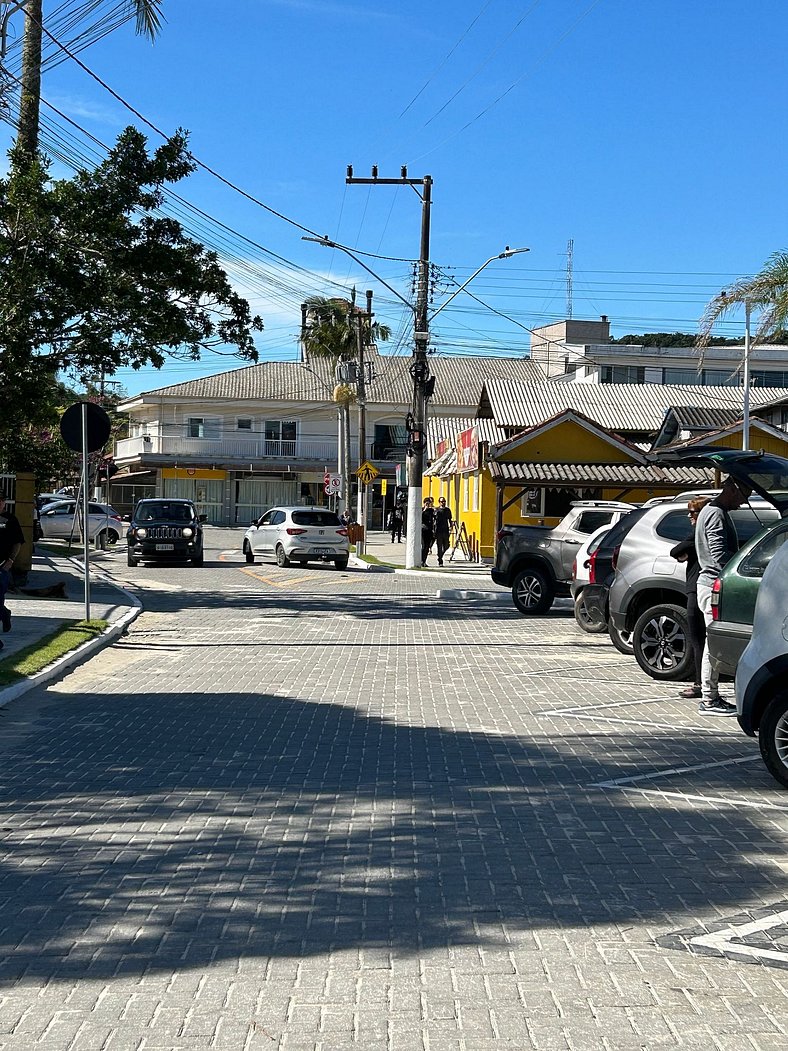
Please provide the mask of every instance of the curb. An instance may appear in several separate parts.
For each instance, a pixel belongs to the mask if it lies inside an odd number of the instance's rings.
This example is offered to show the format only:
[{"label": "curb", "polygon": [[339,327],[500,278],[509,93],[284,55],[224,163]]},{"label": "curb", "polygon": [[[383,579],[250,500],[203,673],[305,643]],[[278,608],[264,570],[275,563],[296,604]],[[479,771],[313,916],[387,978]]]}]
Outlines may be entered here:
[{"label": "curb", "polygon": [[[92,657],[95,653],[114,642],[140,614],[144,608],[140,600],[99,570],[92,570],[95,574],[100,575],[104,581],[113,587],[129,600],[131,608],[116,621],[108,626],[101,635],[78,646],[35,674],[19,682],[0,690],[0,709],[27,692],[55,678],[60,674]],[[78,564],[81,570],[82,564],[69,559],[72,564]]]},{"label": "curb", "polygon": [[436,591],[436,598],[461,601],[483,601],[487,602],[511,604],[511,595],[509,591],[494,592],[490,591],[463,589],[440,589]]}]

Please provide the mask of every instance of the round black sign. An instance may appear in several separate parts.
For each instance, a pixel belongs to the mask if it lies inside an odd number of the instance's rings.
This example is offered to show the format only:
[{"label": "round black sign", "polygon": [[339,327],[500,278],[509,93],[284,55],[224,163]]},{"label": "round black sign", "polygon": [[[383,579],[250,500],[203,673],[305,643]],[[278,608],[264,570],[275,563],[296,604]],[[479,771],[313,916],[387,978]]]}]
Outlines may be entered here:
[{"label": "round black sign", "polygon": [[61,419],[60,426],[61,435],[68,448],[78,452],[82,450],[82,405],[86,406],[87,450],[93,452],[103,448],[111,434],[111,423],[109,415],[102,407],[91,402],[79,402],[70,406],[64,413]]}]

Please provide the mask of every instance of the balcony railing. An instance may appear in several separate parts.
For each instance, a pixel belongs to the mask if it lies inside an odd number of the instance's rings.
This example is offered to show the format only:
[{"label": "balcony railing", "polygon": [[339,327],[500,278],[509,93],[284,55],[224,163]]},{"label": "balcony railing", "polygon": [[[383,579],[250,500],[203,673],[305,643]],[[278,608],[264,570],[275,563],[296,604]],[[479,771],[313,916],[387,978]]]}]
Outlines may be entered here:
[{"label": "balcony railing", "polygon": [[[289,440],[268,439],[263,436],[243,438],[192,438],[181,435],[152,435],[122,439],[116,442],[115,457],[122,460],[143,455],[154,455],[172,457],[191,457],[197,460],[236,460],[240,463],[264,460],[279,461],[313,461],[322,465],[337,463],[337,442],[329,440],[315,441],[305,439]],[[370,441],[367,445],[367,457],[374,460],[402,462],[406,448]],[[357,451],[357,441],[354,436],[351,448],[354,461]]]}]

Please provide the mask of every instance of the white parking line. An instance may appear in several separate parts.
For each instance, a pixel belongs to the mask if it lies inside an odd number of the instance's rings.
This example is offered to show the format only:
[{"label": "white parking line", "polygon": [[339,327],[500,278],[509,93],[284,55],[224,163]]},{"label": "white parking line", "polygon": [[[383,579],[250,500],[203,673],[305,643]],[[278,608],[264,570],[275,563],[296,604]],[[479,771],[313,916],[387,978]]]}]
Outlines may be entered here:
[{"label": "white parking line", "polygon": [[690,939],[690,946],[708,947],[724,954],[736,954],[736,956],[746,956],[755,960],[776,961],[784,965],[788,962],[788,952],[744,944],[743,939],[753,934],[767,931],[771,928],[788,923],[788,911],[783,911],[753,922],[733,926],[708,934],[696,936]]},{"label": "white parking line", "polygon": [[593,784],[592,787],[610,788],[645,780],[651,780],[664,777],[718,768],[752,761],[760,759],[760,755],[749,755],[741,757],[681,767],[674,767],[648,773],[607,780]]},{"label": "white parking line", "polygon": [[[657,796],[667,800],[676,799],[697,803],[716,804],[735,808],[754,809],[761,811],[766,809],[784,812],[788,812],[788,807],[766,801],[750,800],[737,797],[723,797],[654,789],[646,789],[615,785],[616,784],[607,785],[603,784],[592,787],[601,787],[610,790],[649,796]],[[751,757],[753,760],[760,757]]]}]

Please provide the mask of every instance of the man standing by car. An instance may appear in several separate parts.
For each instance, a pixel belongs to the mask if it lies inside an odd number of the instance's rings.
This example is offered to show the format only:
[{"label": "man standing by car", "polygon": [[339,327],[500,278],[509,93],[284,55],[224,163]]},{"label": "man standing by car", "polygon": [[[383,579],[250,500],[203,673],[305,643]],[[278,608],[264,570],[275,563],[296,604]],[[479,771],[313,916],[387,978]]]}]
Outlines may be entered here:
[{"label": "man standing by car", "polygon": [[[729,476],[723,485],[721,493],[700,510],[695,531],[695,543],[699,566],[697,589],[697,601],[707,627],[712,621],[712,587],[724,567],[738,548],[738,538],[729,513],[747,501],[751,491]],[[699,713],[706,715],[731,716],[736,713],[736,707],[720,697],[718,686],[718,671],[711,665],[708,638],[704,646],[701,670],[702,699],[699,705]]]}]

